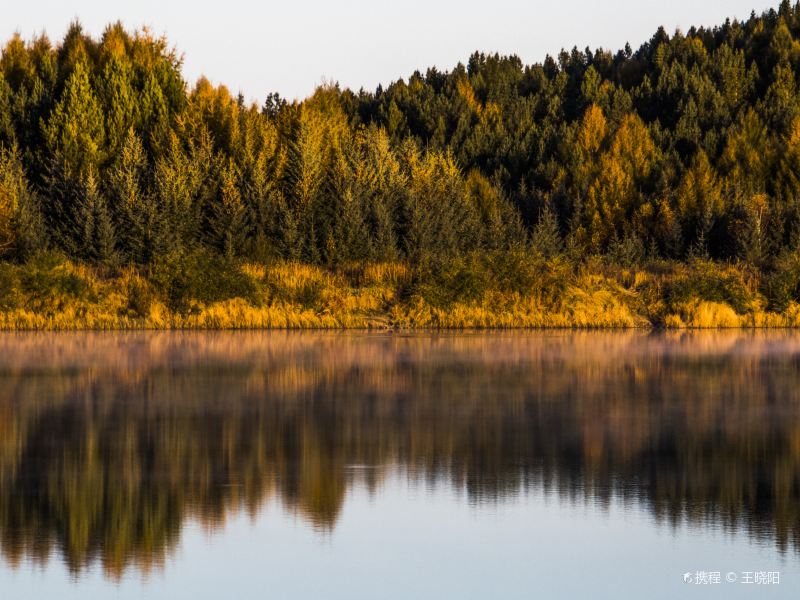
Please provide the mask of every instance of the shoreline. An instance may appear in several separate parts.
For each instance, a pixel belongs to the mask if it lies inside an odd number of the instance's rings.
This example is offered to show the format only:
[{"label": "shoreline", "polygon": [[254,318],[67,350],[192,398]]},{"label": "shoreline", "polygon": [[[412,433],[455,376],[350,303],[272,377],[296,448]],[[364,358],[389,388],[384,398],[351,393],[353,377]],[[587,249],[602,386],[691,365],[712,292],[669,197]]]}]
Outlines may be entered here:
[{"label": "shoreline", "polygon": [[269,264],[231,263],[212,270],[199,264],[190,270],[175,269],[166,276],[161,272],[127,267],[109,270],[71,261],[59,255],[46,255],[25,264],[0,263],[0,331],[281,330],[425,331],[494,330],[743,330],[800,328],[800,305],[791,293],[785,294],[782,306],[761,292],[766,287],[742,267],[710,262],[652,264],[641,268],[625,268],[596,262],[575,266],[562,259],[544,260],[528,259],[517,280],[505,281],[493,279],[490,273],[463,270],[444,276],[436,273],[425,278],[403,263],[357,264],[335,269],[282,261]]}]

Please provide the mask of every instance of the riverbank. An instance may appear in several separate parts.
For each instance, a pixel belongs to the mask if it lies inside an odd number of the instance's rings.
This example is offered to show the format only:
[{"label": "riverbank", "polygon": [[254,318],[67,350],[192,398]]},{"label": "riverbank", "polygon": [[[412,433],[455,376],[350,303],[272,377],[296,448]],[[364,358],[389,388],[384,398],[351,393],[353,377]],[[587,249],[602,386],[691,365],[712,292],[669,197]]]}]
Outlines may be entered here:
[{"label": "riverbank", "polygon": [[704,261],[652,264],[635,270],[588,260],[578,268],[558,259],[543,261],[504,258],[502,264],[455,264],[425,276],[400,263],[358,265],[332,270],[281,261],[269,265],[189,262],[165,265],[147,271],[90,267],[55,255],[43,255],[24,265],[0,264],[0,330],[224,329],[344,329],[591,328],[780,328],[800,326],[800,304],[794,301],[789,284],[764,277],[740,267]]}]

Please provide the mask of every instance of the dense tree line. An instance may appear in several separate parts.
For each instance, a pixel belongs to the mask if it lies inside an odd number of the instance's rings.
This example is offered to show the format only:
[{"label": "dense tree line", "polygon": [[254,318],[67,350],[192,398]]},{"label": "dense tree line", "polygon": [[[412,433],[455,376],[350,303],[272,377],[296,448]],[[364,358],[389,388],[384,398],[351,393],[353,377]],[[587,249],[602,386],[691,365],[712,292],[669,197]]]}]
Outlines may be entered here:
[{"label": "dense tree line", "polygon": [[303,103],[288,104],[273,94],[262,110],[202,79],[187,93],[179,59],[166,43],[143,32],[129,34],[119,24],[109,27],[99,41],[89,38],[76,23],[57,47],[42,36],[26,44],[17,36],[4,47],[0,64],[0,201],[0,244],[7,255],[23,259],[47,246],[84,260],[110,264],[149,264],[167,255],[212,248],[227,257],[284,258],[329,265],[350,261],[410,259],[416,261],[475,248],[508,247],[525,239],[521,223],[510,202],[478,172],[465,176],[450,151],[430,150],[410,139],[394,145],[384,127],[353,125],[338,88],[323,87]]},{"label": "dense tree line", "polygon": [[545,254],[568,249],[575,255],[608,254],[636,262],[648,258],[684,259],[695,254],[767,267],[775,258],[797,250],[800,233],[800,5],[784,0],[777,9],[717,27],[670,34],[661,29],[636,51],[574,50],[526,67],[518,57],[477,54],[448,73],[433,69],[368,93],[323,86],[305,101],[289,103],[272,93],[260,108],[202,79],[189,89],[181,74],[181,60],[164,39],[112,25],[95,41],[75,23],[58,46],[42,36],[26,42],[16,35],[2,49],[0,73],[0,252],[22,261],[44,247],[96,263],[148,265],[165,257],[212,249],[226,257],[283,258],[333,266],[355,261],[405,260],[416,265],[477,250],[487,252],[530,247]]},{"label": "dense tree line", "polygon": [[787,249],[795,250],[800,232],[800,162],[800,102],[797,86],[800,63],[800,5],[784,0],[777,9],[741,22],[731,20],[718,27],[668,35],[662,28],[635,52],[628,46],[615,54],[603,50],[567,51],[528,67],[516,57],[477,54],[448,74],[432,69],[369,94],[346,98],[358,122],[382,124],[395,144],[408,137],[433,150],[449,149],[464,170],[476,169],[501,187],[531,226],[547,208],[557,213],[560,233],[582,251],[601,253],[623,246],[643,254],[679,259],[696,252],[722,259],[742,259],[758,265]]}]

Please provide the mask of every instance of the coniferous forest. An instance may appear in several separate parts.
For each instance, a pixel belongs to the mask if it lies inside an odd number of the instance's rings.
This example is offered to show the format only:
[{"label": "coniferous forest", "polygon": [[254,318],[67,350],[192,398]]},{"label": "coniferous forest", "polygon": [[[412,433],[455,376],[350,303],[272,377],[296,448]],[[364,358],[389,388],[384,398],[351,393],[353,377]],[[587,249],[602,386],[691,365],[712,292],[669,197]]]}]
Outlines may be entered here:
[{"label": "coniferous forest", "polygon": [[11,38],[2,49],[0,77],[0,328],[150,327],[234,327],[787,326],[800,325],[800,7],[784,0],[776,9],[739,21],[682,32],[659,30],[639,48],[566,50],[530,66],[517,57],[476,53],[450,71],[430,69],[369,92],[324,85],[304,101],[289,102],[272,92],[257,106],[203,79],[192,84],[182,78],[180,57],[167,40],[114,23],[96,40],[73,23],[63,40]]}]

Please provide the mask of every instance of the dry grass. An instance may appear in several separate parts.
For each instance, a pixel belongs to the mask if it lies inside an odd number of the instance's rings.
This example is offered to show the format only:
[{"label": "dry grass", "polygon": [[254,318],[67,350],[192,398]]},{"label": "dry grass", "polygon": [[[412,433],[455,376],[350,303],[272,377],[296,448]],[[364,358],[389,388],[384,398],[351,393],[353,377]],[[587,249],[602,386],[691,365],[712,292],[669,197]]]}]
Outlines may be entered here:
[{"label": "dry grass", "polygon": [[[546,271],[548,284],[536,282],[524,291],[489,289],[475,298],[438,304],[413,291],[411,269],[399,263],[356,265],[334,272],[308,265],[288,262],[270,265],[244,264],[235,268],[252,283],[255,294],[248,298],[234,297],[212,302],[190,301],[184,310],[170,310],[165,295],[140,273],[130,268],[110,273],[61,259],[34,265],[17,266],[3,265],[0,293],[0,330],[237,329],[387,329],[442,328],[453,329],[548,328],[646,328],[654,325],[680,329],[800,327],[800,304],[792,302],[784,312],[767,312],[765,300],[752,290],[743,288],[729,267],[721,271],[722,285],[742,287],[731,290],[702,287],[695,293],[692,273],[685,270],[659,272],[635,271],[570,273],[566,271]],[[739,303],[738,308],[714,296],[727,294]]]}]

